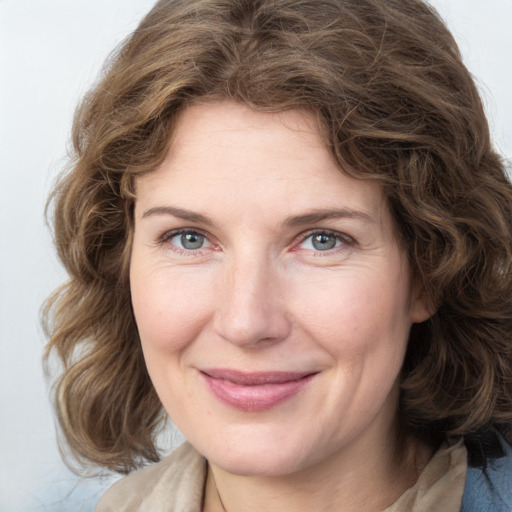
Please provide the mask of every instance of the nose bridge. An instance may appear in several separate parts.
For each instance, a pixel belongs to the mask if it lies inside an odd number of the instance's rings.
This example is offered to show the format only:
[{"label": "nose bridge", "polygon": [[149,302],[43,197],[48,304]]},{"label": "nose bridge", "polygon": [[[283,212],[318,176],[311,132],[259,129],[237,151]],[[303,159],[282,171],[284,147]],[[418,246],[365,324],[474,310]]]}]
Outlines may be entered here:
[{"label": "nose bridge", "polygon": [[264,340],[268,342],[281,340],[287,336],[290,329],[290,325],[282,295],[283,291],[276,265],[264,252],[249,251],[229,257],[220,285],[221,291],[215,321],[215,329],[218,334],[229,342],[242,346],[256,344]]}]

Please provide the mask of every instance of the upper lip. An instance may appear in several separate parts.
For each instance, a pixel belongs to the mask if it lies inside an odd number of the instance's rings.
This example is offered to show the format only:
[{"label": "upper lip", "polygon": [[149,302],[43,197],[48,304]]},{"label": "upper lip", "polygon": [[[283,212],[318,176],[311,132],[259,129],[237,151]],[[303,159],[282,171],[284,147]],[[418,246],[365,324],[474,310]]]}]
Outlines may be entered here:
[{"label": "upper lip", "polygon": [[306,371],[300,372],[278,371],[256,372],[246,372],[230,369],[212,369],[208,368],[200,370],[204,374],[215,379],[228,381],[238,385],[252,386],[270,384],[282,384],[282,383],[295,381],[318,372]]}]

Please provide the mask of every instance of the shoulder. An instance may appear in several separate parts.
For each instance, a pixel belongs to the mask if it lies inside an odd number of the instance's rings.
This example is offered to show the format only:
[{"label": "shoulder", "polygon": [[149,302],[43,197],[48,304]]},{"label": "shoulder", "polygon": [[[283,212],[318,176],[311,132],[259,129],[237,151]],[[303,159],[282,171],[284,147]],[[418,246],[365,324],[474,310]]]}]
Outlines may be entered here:
[{"label": "shoulder", "polygon": [[469,467],[467,472],[466,483],[463,499],[463,505],[462,512],[512,512],[512,447],[504,440],[500,436],[499,441],[503,451],[503,455],[490,461],[484,469],[480,467]]},{"label": "shoulder", "polygon": [[206,461],[189,443],[184,443],[167,457],[158,463],[130,475],[118,481],[102,496],[94,512],[142,512],[146,511],[173,512],[197,512],[201,510],[206,472]]}]

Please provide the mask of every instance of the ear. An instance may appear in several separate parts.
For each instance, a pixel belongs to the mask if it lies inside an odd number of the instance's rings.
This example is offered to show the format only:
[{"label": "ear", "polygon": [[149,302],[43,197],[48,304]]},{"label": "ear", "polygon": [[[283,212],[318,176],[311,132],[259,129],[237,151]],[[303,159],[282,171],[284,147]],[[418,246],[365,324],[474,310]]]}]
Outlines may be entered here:
[{"label": "ear", "polygon": [[415,290],[412,295],[411,305],[410,310],[410,319],[411,323],[419,323],[423,322],[427,320],[435,314],[437,308],[426,295],[423,289],[419,290]]}]

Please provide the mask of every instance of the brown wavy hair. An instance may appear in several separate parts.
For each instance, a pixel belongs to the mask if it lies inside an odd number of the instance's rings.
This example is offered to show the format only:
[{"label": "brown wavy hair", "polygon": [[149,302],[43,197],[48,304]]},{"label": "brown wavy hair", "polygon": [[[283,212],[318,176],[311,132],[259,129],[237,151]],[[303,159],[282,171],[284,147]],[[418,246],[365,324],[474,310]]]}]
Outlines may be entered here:
[{"label": "brown wavy hair", "polygon": [[428,321],[413,327],[402,374],[401,413],[402,426],[432,444],[449,435],[464,436],[469,440],[492,427],[504,431],[512,425],[512,189],[499,156],[493,149],[481,100],[454,40],[434,9],[419,0],[161,0],[109,60],[97,85],[83,98],[73,124],[73,152],[67,172],[61,176],[50,198],[57,251],[69,275],[69,281],[48,299],[42,312],[49,339],[45,359],[55,354],[61,365],[54,389],[56,407],[62,432],[75,458],[124,473],[159,456],[154,437],[166,418],[146,370],[131,307],[128,274],[133,226],[134,180],[140,174],[150,172],[163,161],[179,113],[193,102],[211,99],[231,99],[263,112],[305,108],[319,116],[327,146],[342,168],[357,178],[375,180],[383,187],[414,276],[435,313]]}]

